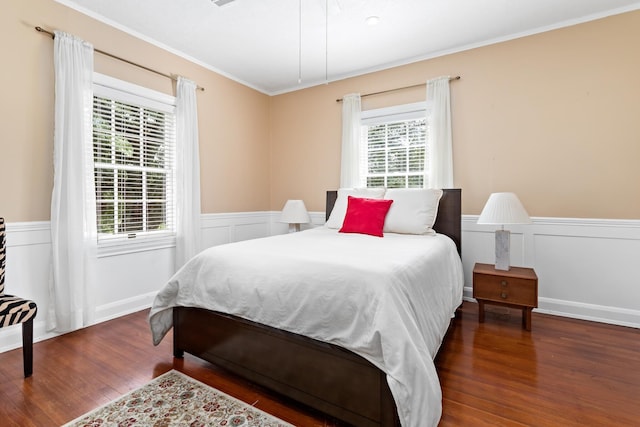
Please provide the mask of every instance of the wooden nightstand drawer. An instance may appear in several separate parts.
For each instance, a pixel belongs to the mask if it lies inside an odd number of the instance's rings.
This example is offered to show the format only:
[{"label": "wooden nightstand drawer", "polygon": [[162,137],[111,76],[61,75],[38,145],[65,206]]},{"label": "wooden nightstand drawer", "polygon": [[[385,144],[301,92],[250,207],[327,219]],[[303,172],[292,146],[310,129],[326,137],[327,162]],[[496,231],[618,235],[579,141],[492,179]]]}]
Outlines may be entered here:
[{"label": "wooden nightstand drawer", "polygon": [[474,281],[473,294],[474,298],[480,298],[491,301],[504,302],[533,307],[537,307],[537,299],[536,284],[533,280],[510,277],[501,277],[482,274],[474,274]]},{"label": "wooden nightstand drawer", "polygon": [[473,273],[473,296],[479,303],[479,321],[484,322],[484,303],[495,304],[523,309],[523,325],[527,330],[531,330],[531,309],[538,306],[538,279],[534,270],[530,268],[512,267],[509,271],[496,270],[493,265],[479,263],[474,266]]}]

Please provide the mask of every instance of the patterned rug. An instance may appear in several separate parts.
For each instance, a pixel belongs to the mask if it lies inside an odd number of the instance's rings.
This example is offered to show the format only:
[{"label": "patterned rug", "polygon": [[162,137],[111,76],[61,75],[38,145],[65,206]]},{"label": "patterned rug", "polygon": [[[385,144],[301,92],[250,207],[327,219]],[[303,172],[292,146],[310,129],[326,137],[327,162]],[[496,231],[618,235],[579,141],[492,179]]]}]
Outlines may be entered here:
[{"label": "patterned rug", "polygon": [[127,427],[134,426],[157,427],[182,426],[199,427],[212,426],[271,427],[294,427],[289,424],[207,385],[193,379],[175,370],[171,370],[139,388],[118,399],[68,423],[64,427],[101,427],[110,426]]}]

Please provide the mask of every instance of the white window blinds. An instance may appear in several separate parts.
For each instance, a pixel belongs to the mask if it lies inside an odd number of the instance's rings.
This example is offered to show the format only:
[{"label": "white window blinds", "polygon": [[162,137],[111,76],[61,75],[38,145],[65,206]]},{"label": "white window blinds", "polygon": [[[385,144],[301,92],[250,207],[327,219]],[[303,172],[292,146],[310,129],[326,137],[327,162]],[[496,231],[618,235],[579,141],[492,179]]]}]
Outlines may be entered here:
[{"label": "white window blinds", "polygon": [[409,188],[425,188],[425,179],[427,167],[427,139],[428,125],[425,115],[425,103],[421,103],[385,109],[363,112],[363,120],[361,169],[364,173],[366,187]]},{"label": "white window blinds", "polygon": [[105,79],[103,84],[94,84],[93,117],[93,139],[96,192],[97,225],[99,239],[119,237],[135,237],[175,232],[174,215],[175,149],[175,116],[174,105],[170,104],[173,98],[113,79]]}]

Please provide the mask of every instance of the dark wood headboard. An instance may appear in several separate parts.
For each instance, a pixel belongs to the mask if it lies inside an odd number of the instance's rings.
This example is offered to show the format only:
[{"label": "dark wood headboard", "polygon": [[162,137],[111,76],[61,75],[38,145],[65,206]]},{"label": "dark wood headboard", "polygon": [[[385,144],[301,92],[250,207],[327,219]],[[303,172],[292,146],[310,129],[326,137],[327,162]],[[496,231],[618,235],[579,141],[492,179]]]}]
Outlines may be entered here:
[{"label": "dark wood headboard", "polygon": [[[433,229],[437,232],[449,236],[455,243],[459,254],[461,255],[461,189],[443,189],[443,194],[440,200],[436,220]],[[326,213],[325,218],[327,221],[333,208],[337,198],[337,190],[329,190],[326,194]]]}]

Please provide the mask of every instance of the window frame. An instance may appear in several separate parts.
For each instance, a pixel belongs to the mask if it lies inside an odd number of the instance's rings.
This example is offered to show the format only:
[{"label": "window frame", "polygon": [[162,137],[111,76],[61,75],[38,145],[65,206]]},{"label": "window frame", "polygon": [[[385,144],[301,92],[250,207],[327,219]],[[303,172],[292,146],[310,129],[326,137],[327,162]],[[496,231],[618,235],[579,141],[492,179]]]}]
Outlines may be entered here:
[{"label": "window frame", "polygon": [[[173,115],[175,121],[176,105],[176,97],[99,73],[94,73],[93,80],[93,95],[129,104],[137,105]],[[98,256],[103,257],[150,250],[175,247],[176,238],[175,215],[175,196],[170,194],[167,201],[171,206],[174,224],[172,230],[135,233],[133,238],[130,234],[121,234],[113,236],[101,236],[98,231]],[[174,152],[173,159],[174,165],[171,180],[171,191],[175,192],[176,185],[175,178],[176,166]],[[93,144],[93,137],[90,142],[92,154],[94,149]],[[95,174],[96,167],[94,163],[93,168]]]},{"label": "window frame", "polygon": [[[424,101],[414,103],[404,104],[381,108],[377,109],[365,110],[361,112],[361,135],[359,159],[359,166],[360,186],[367,187],[368,169],[368,127],[378,125],[386,124],[403,121],[422,119],[426,119],[425,150],[425,167],[422,173],[423,177],[423,188],[428,185],[427,178],[428,158],[430,119],[431,108],[429,103]],[[387,170],[383,176],[388,177],[389,173]],[[388,160],[385,159],[385,164],[388,168]],[[405,188],[409,188],[407,179]],[[369,187],[372,188],[381,188],[379,187]],[[410,173],[407,170],[405,174]],[[394,188],[385,186],[385,188]]]}]

